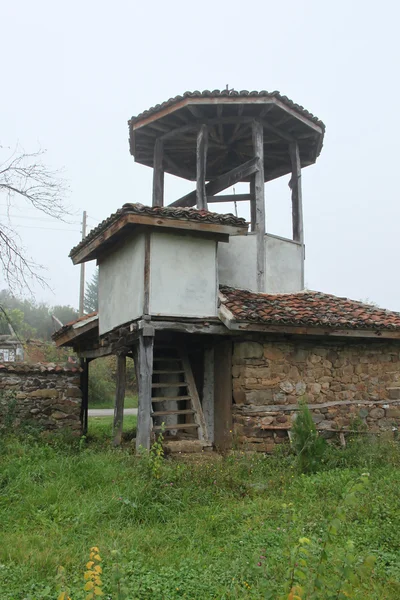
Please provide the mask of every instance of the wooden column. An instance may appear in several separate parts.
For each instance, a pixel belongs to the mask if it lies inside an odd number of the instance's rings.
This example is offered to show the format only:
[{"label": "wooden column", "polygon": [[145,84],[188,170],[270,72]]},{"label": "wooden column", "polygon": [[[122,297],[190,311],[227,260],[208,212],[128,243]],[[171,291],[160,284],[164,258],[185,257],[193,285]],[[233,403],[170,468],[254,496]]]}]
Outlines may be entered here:
[{"label": "wooden column", "polygon": [[206,176],[206,167],[208,143],[208,130],[206,125],[201,125],[197,138],[197,172],[196,195],[197,208],[200,210],[207,210]]},{"label": "wooden column", "polygon": [[292,192],[292,214],[293,236],[293,240],[304,244],[303,229],[302,193],[301,184],[301,166],[299,150],[297,142],[294,142],[289,145],[292,168],[291,188]]},{"label": "wooden column", "polygon": [[141,448],[149,450],[151,441],[151,416],[152,406],[151,402],[152,394],[153,353],[154,341],[154,332],[150,335],[141,334],[136,347],[135,358],[135,362],[138,392],[138,408],[137,423],[136,446],[137,451]]},{"label": "wooden column", "polygon": [[123,354],[117,356],[116,388],[114,412],[113,435],[113,445],[118,446],[121,444],[123,427],[124,405],[126,381],[126,356]]},{"label": "wooden column", "polygon": [[292,168],[291,188],[292,192],[292,214],[293,240],[299,242],[302,246],[301,280],[301,289],[304,289],[304,262],[305,254],[303,224],[302,192],[301,179],[301,163],[299,149],[297,142],[292,142],[289,146]]},{"label": "wooden column", "polygon": [[81,359],[80,364],[81,369],[80,380],[80,386],[82,394],[81,407],[81,411],[80,415],[82,428],[82,434],[86,436],[88,429],[88,410],[89,390],[88,386],[89,382],[89,359]]},{"label": "wooden column", "polygon": [[256,211],[255,190],[255,175],[252,175],[250,179],[250,197],[251,195],[250,204],[250,214],[251,228],[251,232],[255,232],[256,230]]},{"label": "wooden column", "polygon": [[214,442],[214,348],[206,348],[204,352],[204,368],[203,391],[203,398],[202,407],[207,430],[208,438],[210,442]]},{"label": "wooden column", "polygon": [[214,351],[214,442],[218,450],[224,451],[230,448],[232,444],[232,405],[233,401],[232,384],[232,342],[229,340],[216,344]]},{"label": "wooden column", "polygon": [[155,143],[154,149],[153,172],[153,193],[152,206],[164,206],[164,181],[163,158],[163,141],[158,139],[157,139]]},{"label": "wooden column", "polygon": [[258,169],[254,176],[255,213],[255,231],[257,235],[257,263],[256,267],[257,273],[257,290],[260,292],[265,292],[265,242],[264,238],[266,229],[265,218],[264,174],[264,159],[263,136],[263,126],[259,121],[254,121],[252,127],[254,154],[258,161]]}]

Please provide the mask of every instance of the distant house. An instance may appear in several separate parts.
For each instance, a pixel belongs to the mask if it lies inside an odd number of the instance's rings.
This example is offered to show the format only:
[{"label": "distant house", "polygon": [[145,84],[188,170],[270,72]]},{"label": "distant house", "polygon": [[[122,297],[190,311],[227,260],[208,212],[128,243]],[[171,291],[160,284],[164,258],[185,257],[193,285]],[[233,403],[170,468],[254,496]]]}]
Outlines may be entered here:
[{"label": "distant house", "polygon": [[9,334],[11,335],[0,335],[0,362],[15,362],[24,360],[24,350],[21,342],[17,339],[15,335]]},{"label": "distant house", "polygon": [[[377,431],[397,429],[400,423],[400,314],[323,293],[304,290],[304,246],[301,180],[302,169],[316,162],[322,147],[325,125],[302,107],[277,93],[224,91],[185,93],[130,119],[130,149],[136,161],[153,168],[152,206],[126,204],[97,227],[69,253],[75,265],[95,259],[99,266],[99,311],[59,329],[54,335],[57,346],[72,346],[82,360],[83,409],[87,408],[88,362],[111,353],[118,356],[114,427],[115,445],[121,441],[126,357],[135,357],[139,398],[136,446],[150,448],[152,436],[162,430],[170,450],[242,447],[265,452],[288,439],[300,399],[309,405],[318,429],[327,437],[340,434],[341,439],[356,428]],[[264,183],[288,174],[292,206],[292,239],[283,238],[266,231]],[[197,182],[195,190],[164,208],[164,171]],[[210,203],[249,202],[250,223],[233,215],[209,212]],[[215,195],[239,182],[249,182],[249,193]]]}]

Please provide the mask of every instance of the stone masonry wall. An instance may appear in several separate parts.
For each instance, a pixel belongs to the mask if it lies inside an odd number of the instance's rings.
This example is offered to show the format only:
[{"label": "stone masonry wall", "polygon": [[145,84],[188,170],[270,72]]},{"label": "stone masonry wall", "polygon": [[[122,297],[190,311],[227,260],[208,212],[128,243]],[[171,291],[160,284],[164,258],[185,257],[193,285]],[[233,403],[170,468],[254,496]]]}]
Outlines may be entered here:
[{"label": "stone masonry wall", "polygon": [[81,397],[79,368],[65,368],[52,363],[48,364],[29,365],[22,363],[0,364],[0,429],[11,422],[13,427],[18,427],[21,423],[33,422],[47,430],[69,430],[78,435],[81,430],[80,414],[81,406]]},{"label": "stone masonry wall", "polygon": [[332,437],[343,431],[368,430],[373,432],[396,431],[400,425],[400,345],[397,341],[360,343],[342,342],[331,343],[321,340],[310,342],[274,342],[259,338],[258,341],[243,341],[234,343],[232,372],[233,378],[233,417],[235,438],[250,450],[271,451],[276,443],[281,443],[288,440],[288,432],[296,415],[297,402],[301,399],[308,403],[317,427],[325,437]]}]

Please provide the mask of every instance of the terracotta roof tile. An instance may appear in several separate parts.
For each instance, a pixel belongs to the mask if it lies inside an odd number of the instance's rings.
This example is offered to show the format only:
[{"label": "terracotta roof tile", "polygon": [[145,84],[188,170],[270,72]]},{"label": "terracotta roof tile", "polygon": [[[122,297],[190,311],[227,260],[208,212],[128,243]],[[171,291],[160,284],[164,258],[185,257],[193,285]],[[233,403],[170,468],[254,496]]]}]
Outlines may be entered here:
[{"label": "terracotta roof tile", "polygon": [[71,257],[91,240],[98,236],[109,226],[125,214],[133,214],[151,216],[155,219],[161,217],[173,219],[215,224],[226,225],[248,229],[248,224],[244,218],[237,217],[231,213],[221,214],[194,208],[173,207],[169,206],[163,207],[154,207],[148,206],[138,203],[125,203],[123,207],[115,212],[93,229],[89,233],[82,241],[71,250],[69,256]]},{"label": "terracotta roof tile", "polygon": [[349,299],[314,291],[307,291],[283,294],[270,294],[256,293],[245,290],[221,286],[221,302],[232,313],[235,320],[275,325],[307,326],[324,327],[345,329],[400,330],[400,313],[390,311]]},{"label": "terracotta roof tile", "polygon": [[0,364],[0,374],[5,372],[26,373],[52,373],[56,372],[73,373],[78,373],[82,371],[79,365],[73,366],[69,366],[59,365],[55,363],[42,363],[30,364],[23,362],[8,362]]},{"label": "terracotta roof tile", "polygon": [[153,107],[131,118],[129,122],[131,124],[135,123],[158,112],[176,104],[186,98],[210,98],[229,97],[246,98],[253,97],[257,98],[262,97],[276,98],[284,104],[315,123],[325,130],[325,126],[323,122],[307,110],[302,106],[294,102],[286,96],[277,91],[269,92],[265,90],[257,91],[250,91],[244,90],[240,91],[232,90],[206,90],[202,91],[186,91],[183,95],[179,95]]}]

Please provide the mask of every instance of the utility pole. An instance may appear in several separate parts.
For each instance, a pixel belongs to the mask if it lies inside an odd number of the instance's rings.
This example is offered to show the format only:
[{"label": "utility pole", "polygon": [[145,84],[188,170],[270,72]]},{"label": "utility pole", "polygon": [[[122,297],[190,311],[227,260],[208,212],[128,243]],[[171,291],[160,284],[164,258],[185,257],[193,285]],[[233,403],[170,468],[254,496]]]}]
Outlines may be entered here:
[{"label": "utility pole", "polygon": [[[79,306],[79,317],[83,316],[84,312],[84,303],[85,281],[85,263],[81,263],[80,279],[80,283]],[[86,211],[83,211],[82,224],[82,241],[86,236],[86,225],[87,215]]]}]

